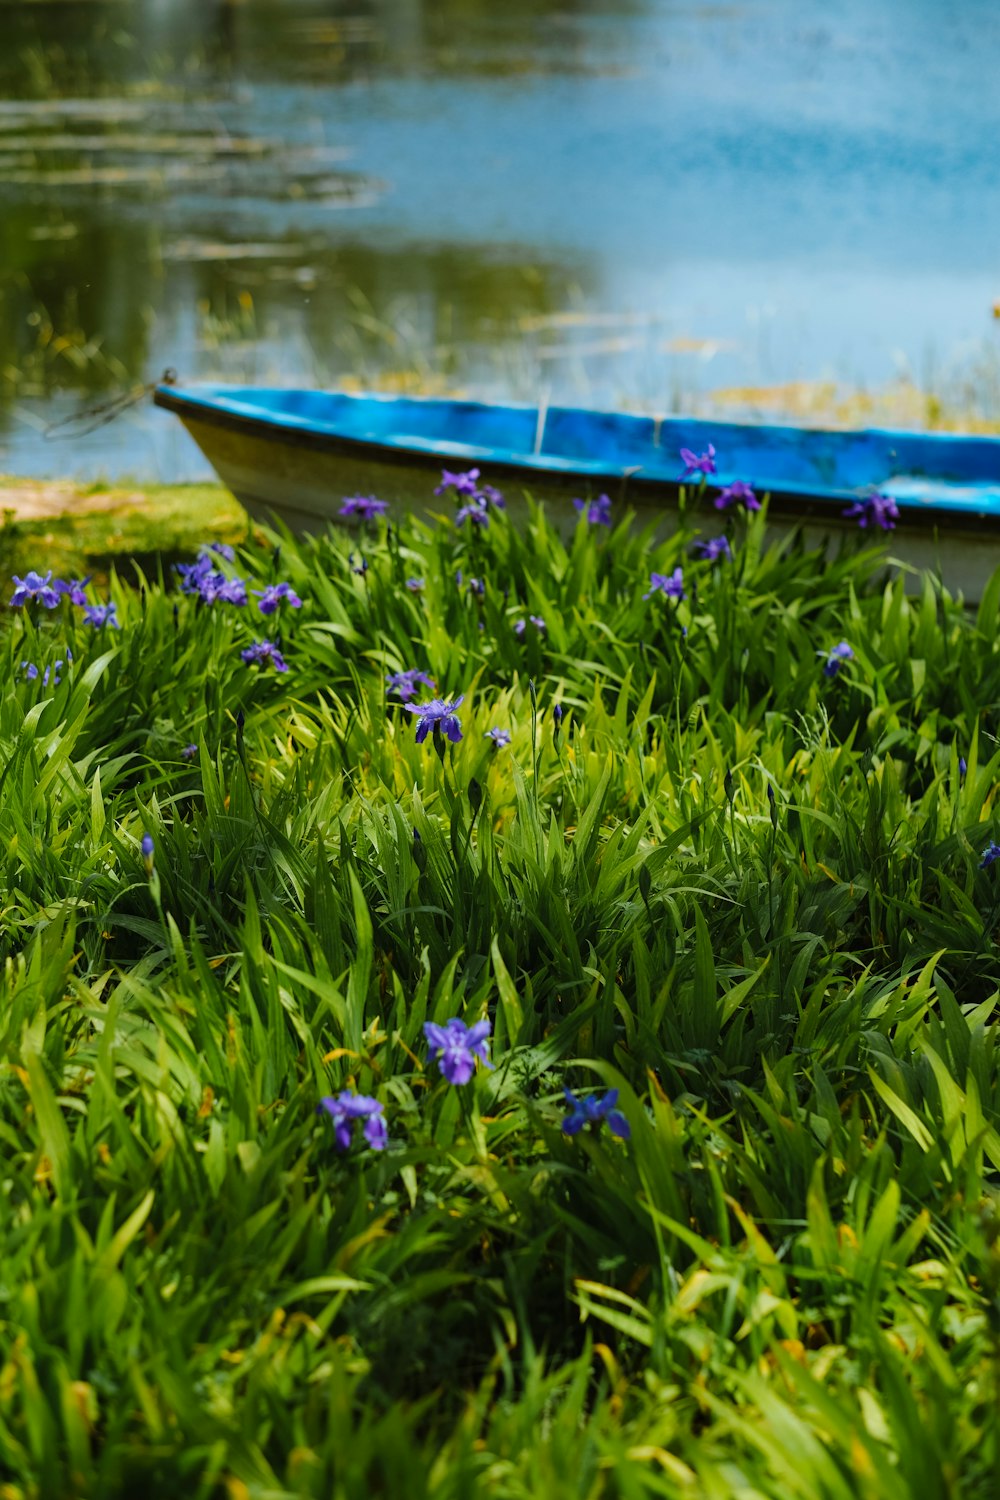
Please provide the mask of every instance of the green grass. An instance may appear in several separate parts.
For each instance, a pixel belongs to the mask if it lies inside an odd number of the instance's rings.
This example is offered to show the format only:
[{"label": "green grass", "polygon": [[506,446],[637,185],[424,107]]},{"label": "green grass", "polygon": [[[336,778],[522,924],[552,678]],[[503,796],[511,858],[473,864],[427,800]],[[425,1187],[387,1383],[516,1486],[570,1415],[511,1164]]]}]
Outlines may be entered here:
[{"label": "green grass", "polygon": [[[678,537],[579,529],[564,545],[538,509],[519,533],[498,516],[484,535],[442,526],[247,544],[236,567],[258,583],[288,578],[305,603],[267,623],[251,608],[197,608],[153,562],[139,591],[110,578],[123,629],[94,632],[73,608],[9,612],[0,718],[1,1228],[0,1495],[195,1497],[718,1497],[935,1500],[997,1493],[1000,1314],[999,866],[980,868],[997,823],[1000,574],[973,617],[931,578],[909,596],[872,549],[828,560],[795,544],[765,548],[763,517],[732,523],[733,566],[688,561],[691,533],[721,524],[695,507]],[[416,746],[411,715],[386,700],[385,672],[426,669],[446,698],[463,693],[461,743]],[[456,1090],[428,1063],[424,1020],[491,1018],[493,1068]],[[384,1102],[391,1148],[338,1153],[317,1099],[351,1086]],[[564,1088],[619,1088],[632,1139],[562,1133]],[[287,675],[245,667],[239,648],[279,630]],[[688,598],[643,600],[651,575],[682,563]],[[19,663],[66,661],[57,687],[27,680]],[[822,663],[843,638],[856,655],[833,680]],[[138,850],[147,829],[157,844],[152,879]],[[509,727],[512,745],[494,752],[485,731]]]},{"label": "green grass", "polygon": [[218,540],[233,543],[248,537],[247,516],[228,492],[216,484],[125,486],[62,486],[64,513],[53,516],[19,515],[15,509],[3,510],[3,489],[13,486],[30,501],[33,487],[43,494],[47,486],[0,478],[0,568],[5,578],[35,566],[42,555],[58,576],[92,575],[99,587],[106,584],[111,568],[116,565],[124,578],[132,580],[134,565],[153,573],[161,561],[168,570],[171,563],[185,558],[202,543]]}]

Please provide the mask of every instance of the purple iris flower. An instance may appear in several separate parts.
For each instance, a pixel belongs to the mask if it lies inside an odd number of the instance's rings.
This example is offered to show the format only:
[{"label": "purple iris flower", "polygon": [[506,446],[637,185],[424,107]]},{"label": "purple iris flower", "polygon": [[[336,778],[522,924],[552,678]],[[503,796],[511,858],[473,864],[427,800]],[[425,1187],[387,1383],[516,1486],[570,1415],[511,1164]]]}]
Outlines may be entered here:
[{"label": "purple iris flower", "polygon": [[612,523],[611,518],[611,500],[606,494],[602,494],[595,500],[573,499],[572,503],[577,512],[584,517],[589,524],[610,527]]},{"label": "purple iris flower", "polygon": [[425,585],[425,580],[421,577],[412,577],[405,580],[405,587],[412,593],[416,594],[424,591]]},{"label": "purple iris flower", "polygon": [[366,521],[373,520],[385,514],[389,508],[389,503],[373,496],[358,495],[345,498],[339,510],[340,517],[357,517]]},{"label": "purple iris flower", "polygon": [[223,572],[213,569],[204,557],[193,565],[177,565],[182,577],[182,592],[196,595],[203,604],[227,603],[238,606],[245,606],[247,602],[247,586],[244,580],[237,578],[228,578]]},{"label": "purple iris flower", "polygon": [[569,1135],[575,1135],[586,1125],[596,1132],[605,1121],[613,1135],[625,1140],[630,1139],[630,1127],[624,1115],[616,1107],[619,1094],[619,1089],[611,1089],[601,1098],[595,1092],[582,1098],[574,1095],[569,1089],[564,1087],[564,1095],[570,1112],[562,1123],[562,1131]]},{"label": "purple iris flower", "polygon": [[420,717],[415,736],[415,740],[418,745],[425,740],[429,731],[433,729],[435,735],[444,734],[453,743],[459,742],[462,737],[460,722],[455,712],[464,700],[464,693],[450,703],[436,698],[421,704],[406,703],[406,710]]},{"label": "purple iris flower", "polygon": [[246,604],[246,585],[240,580],[229,581],[226,575],[215,567],[215,557],[220,557],[229,563],[235,559],[235,552],[232,546],[221,542],[215,542],[200,547],[194,564],[175,564],[175,570],[179,575],[182,592],[199,596],[204,603],[209,604],[219,601],[241,604]]},{"label": "purple iris flower", "polygon": [[702,541],[696,541],[692,549],[700,559],[714,562],[720,559],[732,561],[732,554],[729,542],[726,535],[717,537]]},{"label": "purple iris flower", "polygon": [[86,622],[95,628],[106,626],[113,628],[120,628],[120,623],[117,618],[115,602],[104,604],[86,605],[84,609],[84,618]]},{"label": "purple iris flower", "polygon": [[683,585],[683,572],[679,565],[671,575],[652,572],[650,576],[650,590],[642,596],[644,600],[650,598],[656,592],[662,592],[665,596],[681,600],[686,597]]},{"label": "purple iris flower", "polygon": [[153,838],[147,831],[143,834],[140,847],[144,865],[147,875],[152,874],[154,859],[154,854],[155,846]]},{"label": "purple iris flower", "polygon": [[476,496],[458,510],[455,515],[455,526],[461,526],[467,519],[477,526],[488,527],[490,519],[487,504],[483,500]]},{"label": "purple iris flower", "polygon": [[185,746],[180,753],[182,758],[186,760],[191,760],[198,754],[198,746],[192,742]]},{"label": "purple iris flower", "polygon": [[486,588],[485,581],[474,577],[469,579],[469,591],[478,598],[484,597]]},{"label": "purple iris flower", "polygon": [[734,502],[742,503],[748,511],[759,511],[761,506],[752,488],[745,481],[735,480],[721,490],[715,499],[714,504],[716,509],[721,510],[725,509]]},{"label": "purple iris flower", "polygon": [[267,615],[275,613],[280,607],[282,601],[286,601],[293,608],[300,608],[303,602],[294,592],[288,581],[269,585],[263,590],[253,590],[254,595],[259,599],[258,608],[262,614]]},{"label": "purple iris flower", "polygon": [[436,690],[436,681],[425,673],[417,669],[411,669],[386,675],[386,684],[390,693],[394,693],[402,703],[407,703],[416,696],[417,686],[421,684],[429,687],[432,691]]},{"label": "purple iris flower", "polygon": [[193,564],[175,564],[174,569],[180,577],[180,586],[183,593],[190,594],[196,594],[200,593],[203,580],[209,575],[214,573],[212,561],[207,549],[202,549]]},{"label": "purple iris flower", "polygon": [[485,732],[485,737],[490,738],[495,748],[499,748],[510,744],[511,740],[511,734],[508,730],[498,727],[494,727]]},{"label": "purple iris flower", "polygon": [[58,594],[67,596],[72,604],[79,607],[87,605],[87,599],[84,591],[86,586],[91,580],[91,574],[85,578],[68,581],[56,579],[53,586]]},{"label": "purple iris flower", "polygon": [[1000,845],[991,840],[983,853],[979,867],[984,869],[990,867],[1000,856]]},{"label": "purple iris flower", "polygon": [[[546,624],[544,618],[536,615],[529,615],[529,620],[535,626],[539,633],[544,633],[546,630]],[[523,637],[526,631],[527,623],[524,619],[518,619],[514,625],[514,632],[519,637]]]},{"label": "purple iris flower", "polygon": [[487,1053],[487,1041],[491,1028],[489,1020],[483,1020],[468,1028],[459,1018],[452,1018],[442,1026],[427,1021],[424,1026],[425,1037],[430,1045],[429,1054],[430,1062],[438,1059],[440,1072],[451,1085],[465,1085],[473,1076],[477,1056],[489,1069],[493,1067]]},{"label": "purple iris flower", "polygon": [[337,1148],[342,1151],[348,1150],[352,1142],[352,1130],[355,1119],[364,1119],[363,1133],[368,1144],[375,1150],[384,1150],[388,1143],[387,1130],[383,1114],[384,1104],[371,1097],[343,1090],[338,1095],[322,1097],[315,1112],[328,1112],[334,1123],[334,1137]]},{"label": "purple iris flower", "polygon": [[480,486],[478,493],[482,500],[498,509],[505,509],[505,500],[503,494],[493,486],[489,484],[484,484]]},{"label": "purple iris flower", "polygon": [[852,647],[845,641],[841,641],[838,645],[834,646],[829,653],[823,669],[825,675],[832,678],[838,674],[843,663],[854,659],[854,653]]},{"label": "purple iris flower", "polygon": [[219,602],[231,604],[237,606],[245,606],[247,602],[247,589],[245,580],[237,578],[229,579],[223,578],[221,574],[215,574],[214,577],[223,580],[215,585],[211,597],[206,597],[204,590],[201,597],[208,602]]},{"label": "purple iris flower", "polygon": [[276,672],[283,673],[287,671],[288,667],[276,645],[269,640],[265,639],[251,645],[240,652],[241,659],[248,664],[255,664],[265,669],[272,664]]},{"label": "purple iris flower", "polygon": [[480,473],[479,468],[475,468],[460,474],[443,470],[441,483],[434,491],[435,495],[440,495],[447,489],[452,488],[460,495],[474,496],[479,492],[477,483]]},{"label": "purple iris flower", "polygon": [[32,681],[37,679],[39,675],[39,668],[33,663],[29,661],[22,661],[20,665],[21,669],[24,673],[27,680]]},{"label": "purple iris flower", "polygon": [[560,727],[564,716],[564,711],[561,703],[557,703],[553,706],[552,715],[554,724],[557,729]]},{"label": "purple iris flower", "polygon": [[860,528],[865,529],[870,525],[886,531],[894,529],[899,517],[899,510],[896,502],[892,497],[879,492],[875,492],[842,513],[845,519],[856,519]]},{"label": "purple iris flower", "polygon": [[685,467],[681,479],[687,479],[697,472],[706,475],[715,474],[717,470],[715,461],[716,453],[714,446],[710,443],[705,453],[697,455],[691,450],[685,447],[680,448],[680,458]]},{"label": "purple iris flower", "polygon": [[964,757],[960,756],[958,760],[958,768],[960,779],[964,780],[967,772],[967,763]]},{"label": "purple iris flower", "polygon": [[12,576],[15,590],[9,602],[11,607],[21,607],[27,604],[36,602],[49,609],[56,608],[59,602],[61,579],[52,584],[52,569],[43,576],[33,570],[28,571],[24,579],[20,579],[17,575]]}]

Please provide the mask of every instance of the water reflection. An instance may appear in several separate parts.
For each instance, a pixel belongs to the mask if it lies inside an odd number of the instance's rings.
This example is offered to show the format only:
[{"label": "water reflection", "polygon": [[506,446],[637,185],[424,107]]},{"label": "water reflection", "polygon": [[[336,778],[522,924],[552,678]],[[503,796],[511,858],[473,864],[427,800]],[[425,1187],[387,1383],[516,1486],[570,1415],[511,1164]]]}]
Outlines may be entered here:
[{"label": "water reflection", "polygon": [[[9,97],[46,99],[126,89],[130,84],[154,82],[183,89],[208,84],[219,89],[237,79],[335,82],[381,75],[474,73],[511,76],[528,72],[592,71],[613,65],[607,49],[627,56],[632,39],[619,37],[616,22],[649,8],[646,0],[511,0],[498,7],[494,0],[282,0],[161,0],[157,5],[135,0],[35,0],[34,4],[5,7],[5,51],[0,58],[0,92]],[[594,52],[592,26],[602,25],[601,53]]]},{"label": "water reflection", "polygon": [[[54,409],[176,366],[187,376],[473,389],[483,395],[667,407],[745,404],[773,416],[795,408],[801,394],[907,378],[917,384],[955,385],[951,371],[974,371],[962,393],[986,415],[1000,415],[1000,380],[989,312],[1000,291],[989,247],[1000,237],[1000,189],[991,167],[1000,109],[989,60],[1000,41],[1000,8],[981,0],[944,12],[935,0],[842,0],[835,12],[813,0],[723,5],[681,0],[244,0],[41,0],[3,7],[5,47],[0,52],[0,467],[58,468],[33,435]],[[120,467],[142,463],[123,439]],[[959,233],[974,203],[977,233]]]}]

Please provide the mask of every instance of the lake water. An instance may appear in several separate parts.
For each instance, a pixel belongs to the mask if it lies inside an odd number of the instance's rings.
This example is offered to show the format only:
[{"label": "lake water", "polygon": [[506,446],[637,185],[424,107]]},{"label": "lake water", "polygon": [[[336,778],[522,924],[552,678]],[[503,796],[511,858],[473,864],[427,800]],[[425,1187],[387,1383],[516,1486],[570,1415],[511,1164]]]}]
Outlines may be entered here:
[{"label": "lake water", "polygon": [[836,406],[836,393],[910,382],[1000,420],[1000,328],[991,311],[1000,298],[999,9],[994,0],[733,0],[480,0],[224,0],[39,0],[2,8],[4,45],[0,58],[0,471],[176,480],[205,470],[172,418],[144,404],[86,439],[53,441],[42,434],[49,420],[175,366],[182,378],[392,387],[635,408],[767,415]]}]

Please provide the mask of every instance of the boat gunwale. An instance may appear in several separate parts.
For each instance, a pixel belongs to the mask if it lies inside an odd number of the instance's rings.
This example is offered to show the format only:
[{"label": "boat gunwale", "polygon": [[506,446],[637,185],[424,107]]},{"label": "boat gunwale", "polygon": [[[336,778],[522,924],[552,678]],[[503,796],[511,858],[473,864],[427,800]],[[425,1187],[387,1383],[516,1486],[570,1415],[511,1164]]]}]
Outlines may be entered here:
[{"label": "boat gunwale", "polygon": [[[554,466],[551,455],[527,453],[521,459],[512,452],[442,439],[428,440],[438,446],[413,446],[406,441],[354,436],[297,419],[248,410],[238,411],[220,404],[222,390],[236,393],[242,388],[209,386],[212,396],[160,384],[153,391],[153,403],[186,420],[245,433],[277,444],[334,453],[395,467],[423,467],[432,471],[441,469],[441,457],[489,464],[492,473],[521,479],[530,491],[526,476],[534,473],[547,483],[562,486],[599,483],[619,486],[619,500],[624,501],[630,489],[676,496],[685,482],[660,475],[642,475],[641,466],[612,466],[567,459]],[[851,526],[842,515],[833,514],[833,507],[858,502],[874,485],[846,491],[815,485],[807,489],[777,488],[755,480],[758,489],[768,496],[771,512]],[[936,531],[944,525],[965,531],[1000,533],[1000,515],[957,502],[946,503],[895,497],[909,524],[916,522],[924,531]],[[972,434],[924,433],[873,428],[843,430],[843,436],[938,441],[996,441],[1000,448],[1000,436]],[[660,421],[688,421],[709,427],[764,430],[778,434],[839,433],[837,429],[804,428],[788,424],[715,423],[696,418],[664,417]],[[406,401],[463,405],[484,410],[497,409],[491,403],[468,401],[457,403],[450,398],[407,396]],[[390,402],[401,398],[389,393],[337,392],[350,399]],[[526,404],[507,403],[505,409],[520,411],[536,410]]]}]

